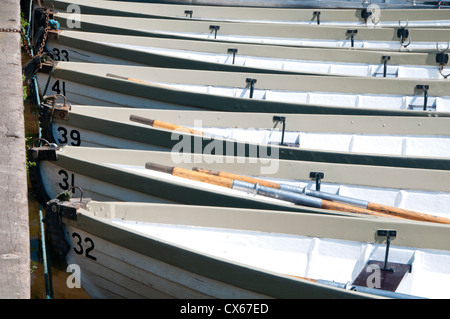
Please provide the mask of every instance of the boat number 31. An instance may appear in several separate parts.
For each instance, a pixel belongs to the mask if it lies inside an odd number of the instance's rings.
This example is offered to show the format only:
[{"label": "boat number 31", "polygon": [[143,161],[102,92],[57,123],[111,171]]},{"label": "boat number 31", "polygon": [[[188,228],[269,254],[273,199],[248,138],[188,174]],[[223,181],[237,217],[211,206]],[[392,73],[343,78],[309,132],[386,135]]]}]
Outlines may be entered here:
[{"label": "boat number 31", "polygon": [[84,255],[88,258],[93,259],[91,260],[96,260],[98,259],[94,256],[92,254],[93,251],[95,246],[93,241],[91,238],[87,237],[83,239],[81,235],[75,232],[73,232],[71,236],[75,239],[75,243],[73,249],[75,253],[80,255]]}]

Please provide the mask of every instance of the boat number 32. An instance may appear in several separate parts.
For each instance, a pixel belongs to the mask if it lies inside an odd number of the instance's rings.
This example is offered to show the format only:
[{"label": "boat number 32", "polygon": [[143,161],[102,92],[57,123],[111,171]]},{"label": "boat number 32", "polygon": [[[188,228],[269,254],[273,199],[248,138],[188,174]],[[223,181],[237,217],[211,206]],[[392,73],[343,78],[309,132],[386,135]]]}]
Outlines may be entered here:
[{"label": "boat number 32", "polygon": [[91,255],[95,247],[93,240],[91,238],[87,237],[83,239],[81,235],[75,232],[73,232],[71,236],[75,239],[75,243],[73,249],[76,254],[83,255],[93,260],[97,260],[96,256]]}]

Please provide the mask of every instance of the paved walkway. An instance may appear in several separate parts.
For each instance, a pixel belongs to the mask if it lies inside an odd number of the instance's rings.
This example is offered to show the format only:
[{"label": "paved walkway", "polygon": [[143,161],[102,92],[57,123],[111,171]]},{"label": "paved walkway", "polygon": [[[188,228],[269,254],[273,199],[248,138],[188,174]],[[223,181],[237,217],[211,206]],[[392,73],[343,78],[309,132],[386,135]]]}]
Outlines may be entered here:
[{"label": "paved walkway", "polygon": [[[0,299],[7,299],[30,298],[30,253],[26,166],[24,118],[20,39],[20,33],[0,32]],[[20,29],[20,0],[1,0],[2,4],[0,12],[0,28]]]}]

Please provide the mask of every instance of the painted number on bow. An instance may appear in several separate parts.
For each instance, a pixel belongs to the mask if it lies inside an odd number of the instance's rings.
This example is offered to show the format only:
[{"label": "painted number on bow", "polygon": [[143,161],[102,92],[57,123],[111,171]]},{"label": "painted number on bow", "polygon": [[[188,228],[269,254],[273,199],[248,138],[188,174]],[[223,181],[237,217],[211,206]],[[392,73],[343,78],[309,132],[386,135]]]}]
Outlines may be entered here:
[{"label": "painted number on bow", "polygon": [[61,80],[62,84],[60,84],[60,80],[56,80],[56,81],[52,87],[52,91],[56,93],[57,94],[61,94],[65,96],[66,96],[66,92],[65,83],[66,82],[62,81]]},{"label": "painted number on bow", "polygon": [[[63,190],[68,190],[69,188],[74,186],[74,175],[75,174],[71,173],[69,178],[69,173],[68,173],[64,170],[59,170],[57,175],[61,175],[63,177],[62,180],[63,183],[58,183],[59,187]],[[76,191],[74,190],[76,189],[72,188],[72,192]]]},{"label": "painted number on bow", "polygon": [[53,50],[56,62],[57,61],[69,61],[69,55],[67,51],[65,50],[61,50],[57,48],[54,48]]},{"label": "painted number on bow", "polygon": [[67,144],[69,141],[69,136],[71,140],[70,144],[73,146],[80,146],[81,144],[81,137],[79,131],[75,130],[70,130],[68,133],[68,130],[64,127],[58,127],[57,130],[60,134],[60,138],[58,138],[58,142],[61,144]]},{"label": "painted number on bow", "polygon": [[[91,255],[91,253],[94,249],[95,247],[94,243],[92,239],[88,237],[84,238],[84,242],[83,240],[80,234],[73,232],[72,234],[72,238],[76,239],[76,242],[73,248],[74,252],[77,254],[81,255],[85,254],[86,257],[91,259],[93,260],[97,260],[97,258],[96,257]],[[83,241],[87,246],[87,248],[84,248],[83,243]]]}]

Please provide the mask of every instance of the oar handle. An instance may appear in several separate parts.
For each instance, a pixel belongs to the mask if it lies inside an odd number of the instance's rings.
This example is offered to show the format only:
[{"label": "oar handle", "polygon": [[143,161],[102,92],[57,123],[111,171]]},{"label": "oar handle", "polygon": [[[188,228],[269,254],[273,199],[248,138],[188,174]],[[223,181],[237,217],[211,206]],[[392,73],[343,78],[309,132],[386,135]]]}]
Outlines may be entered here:
[{"label": "oar handle", "polygon": [[184,132],[188,133],[193,134],[203,135],[204,133],[200,131],[185,127],[170,123],[158,120],[155,120],[142,117],[135,115],[130,115],[130,121],[138,122],[139,123],[148,125],[153,127],[165,129],[175,131]]}]

